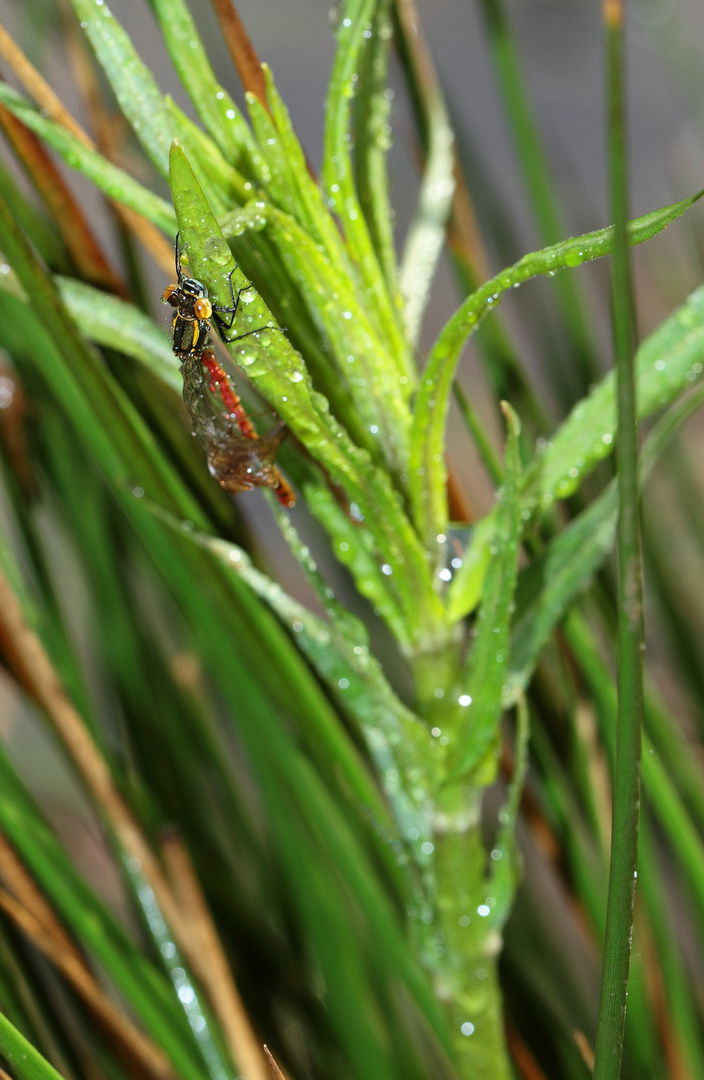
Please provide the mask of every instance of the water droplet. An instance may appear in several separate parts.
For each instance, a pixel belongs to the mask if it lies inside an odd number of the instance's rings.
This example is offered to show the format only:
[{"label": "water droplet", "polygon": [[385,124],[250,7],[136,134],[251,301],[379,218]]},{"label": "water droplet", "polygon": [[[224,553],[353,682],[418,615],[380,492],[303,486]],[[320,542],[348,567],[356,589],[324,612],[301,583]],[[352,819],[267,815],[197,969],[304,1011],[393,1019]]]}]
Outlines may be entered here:
[{"label": "water droplet", "polygon": [[232,256],[228,244],[222,236],[211,236],[206,241],[204,246],[205,254],[208,259],[221,266],[225,266],[232,261]]}]

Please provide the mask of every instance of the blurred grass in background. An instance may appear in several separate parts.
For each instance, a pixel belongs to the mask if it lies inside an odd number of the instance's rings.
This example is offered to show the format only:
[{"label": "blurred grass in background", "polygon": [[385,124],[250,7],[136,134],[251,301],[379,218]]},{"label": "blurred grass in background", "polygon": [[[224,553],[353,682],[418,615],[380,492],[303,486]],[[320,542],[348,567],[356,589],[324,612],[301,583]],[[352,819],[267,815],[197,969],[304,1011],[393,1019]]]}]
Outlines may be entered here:
[{"label": "blurred grass in background", "polygon": [[[179,0],[153,0],[135,11],[75,0],[71,9],[45,2],[9,12],[24,55],[3,31],[0,115],[7,151],[0,169],[0,388],[3,749],[0,762],[0,1049],[17,1080],[118,1080],[127,1075],[213,1079],[268,1076],[263,1041],[291,1077],[580,1078],[590,1075],[605,919],[616,708],[616,407],[605,274],[576,268],[615,249],[601,194],[586,167],[555,184],[534,104],[545,92],[513,37],[513,14],[494,0],[477,5],[491,123],[506,145],[497,158],[438,55],[436,71],[412,3],[347,0],[336,13],[324,126],[311,150],[277,91],[277,67],[262,69],[228,2],[188,8]],[[700,290],[698,207],[651,244],[634,248],[641,343],[636,356],[647,586],[642,810],[636,923],[622,1076],[640,1078],[704,1076],[701,915],[704,898],[702,515],[700,379],[704,363],[704,294]],[[278,457],[300,500],[291,516],[260,493],[229,498],[209,475],[180,403],[181,379],[157,297],[172,278],[177,227],[189,270],[222,306],[247,282],[228,368],[262,433],[280,416],[292,432]],[[679,84],[692,120],[675,152],[673,195],[645,183],[651,161],[636,139],[631,245],[648,241],[691,207],[700,180],[698,19],[633,7]],[[41,78],[58,37],[71,73],[60,103]],[[157,33],[174,69],[158,83],[150,69]],[[470,375],[455,383],[456,364],[471,333]],[[312,43],[288,10],[279,33]],[[570,81],[559,50],[544,78]],[[406,157],[391,149],[398,116]],[[588,158],[602,160],[592,128]]]}]

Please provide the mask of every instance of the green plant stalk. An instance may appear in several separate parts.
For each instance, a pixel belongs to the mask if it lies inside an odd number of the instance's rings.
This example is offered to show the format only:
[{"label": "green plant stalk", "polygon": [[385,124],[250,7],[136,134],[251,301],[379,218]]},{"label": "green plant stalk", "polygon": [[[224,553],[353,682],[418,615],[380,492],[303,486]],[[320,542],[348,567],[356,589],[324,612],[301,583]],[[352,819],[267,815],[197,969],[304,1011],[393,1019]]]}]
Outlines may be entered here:
[{"label": "green plant stalk", "polygon": [[632,291],[627,239],[627,157],[624,100],[623,9],[618,0],[609,0],[604,9],[607,43],[607,55],[611,200],[615,239],[612,296],[617,379],[618,425],[617,442],[619,505],[618,538],[618,707],[609,888],[600,1003],[595,1050],[594,1080],[618,1080],[622,1052],[630,959],[637,851],[643,685],[642,652],[643,631],[642,586],[638,492],[638,433],[635,377]]},{"label": "green plant stalk", "polygon": [[[696,904],[701,908],[704,904],[704,844],[672,779],[653,746],[646,739],[642,767],[644,789],[659,825],[667,837],[672,850],[678,858],[682,873],[687,880]],[[613,733],[616,726],[617,705],[615,689],[606,666],[596,651],[592,635],[585,621],[574,609],[565,622],[565,636],[578,661],[599,711],[601,732],[606,744],[610,763],[613,769],[614,756]]]},{"label": "green plant stalk", "polygon": [[[455,1038],[455,1051],[462,1076],[476,1080],[502,1080],[510,1075],[504,1042],[501,1004],[496,968],[501,928],[514,891],[509,869],[508,832],[504,832],[507,862],[499,878],[487,877],[487,858],[481,835],[481,801],[484,787],[495,779],[502,701],[502,687],[507,667],[510,616],[516,580],[521,519],[519,501],[520,457],[518,443],[521,424],[506,402],[503,407],[507,425],[506,478],[499,506],[496,549],[486,581],[476,636],[460,686],[470,689],[457,700],[454,692],[441,721],[447,744],[445,776],[437,796],[434,820],[434,867],[437,886],[437,930],[442,938],[441,950],[426,944],[427,962],[435,971],[436,993],[446,1002]],[[525,717],[520,729],[527,733]],[[525,734],[517,742],[524,744]]]}]

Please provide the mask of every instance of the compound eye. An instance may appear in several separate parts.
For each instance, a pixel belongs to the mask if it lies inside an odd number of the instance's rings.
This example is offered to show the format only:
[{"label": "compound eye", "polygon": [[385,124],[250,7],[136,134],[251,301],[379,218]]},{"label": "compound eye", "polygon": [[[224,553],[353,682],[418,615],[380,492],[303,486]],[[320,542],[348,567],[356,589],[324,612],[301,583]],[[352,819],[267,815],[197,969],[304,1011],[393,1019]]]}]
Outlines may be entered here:
[{"label": "compound eye", "polygon": [[162,295],[162,302],[174,304],[173,296],[178,290],[178,285],[174,284],[170,284],[164,291]]},{"label": "compound eye", "polygon": [[210,301],[204,298],[198,298],[194,304],[194,313],[197,319],[208,319],[212,313],[212,307]]},{"label": "compound eye", "polygon": [[184,278],[181,284],[183,291],[191,295],[201,297],[207,297],[207,290],[203,283],[193,278]]}]

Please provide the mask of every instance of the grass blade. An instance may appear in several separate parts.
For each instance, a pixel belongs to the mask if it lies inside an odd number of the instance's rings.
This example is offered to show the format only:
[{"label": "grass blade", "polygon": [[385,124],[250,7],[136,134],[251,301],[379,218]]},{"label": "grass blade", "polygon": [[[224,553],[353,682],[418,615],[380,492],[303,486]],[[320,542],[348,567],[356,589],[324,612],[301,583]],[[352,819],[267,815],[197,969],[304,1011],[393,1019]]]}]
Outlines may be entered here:
[{"label": "grass blade", "polygon": [[17,1076],[21,1080],[64,1080],[54,1068],[27,1040],[10,1022],[5,1016],[0,1013],[0,1049]]},{"label": "grass blade", "polygon": [[607,42],[611,206],[614,220],[613,314],[618,404],[617,475],[619,498],[618,544],[618,708],[610,870],[600,1004],[595,1051],[594,1080],[619,1080],[630,961],[637,853],[643,687],[643,621],[638,479],[638,437],[632,292],[627,232],[628,182],[624,90],[624,10],[620,0],[606,0],[603,10]]}]

